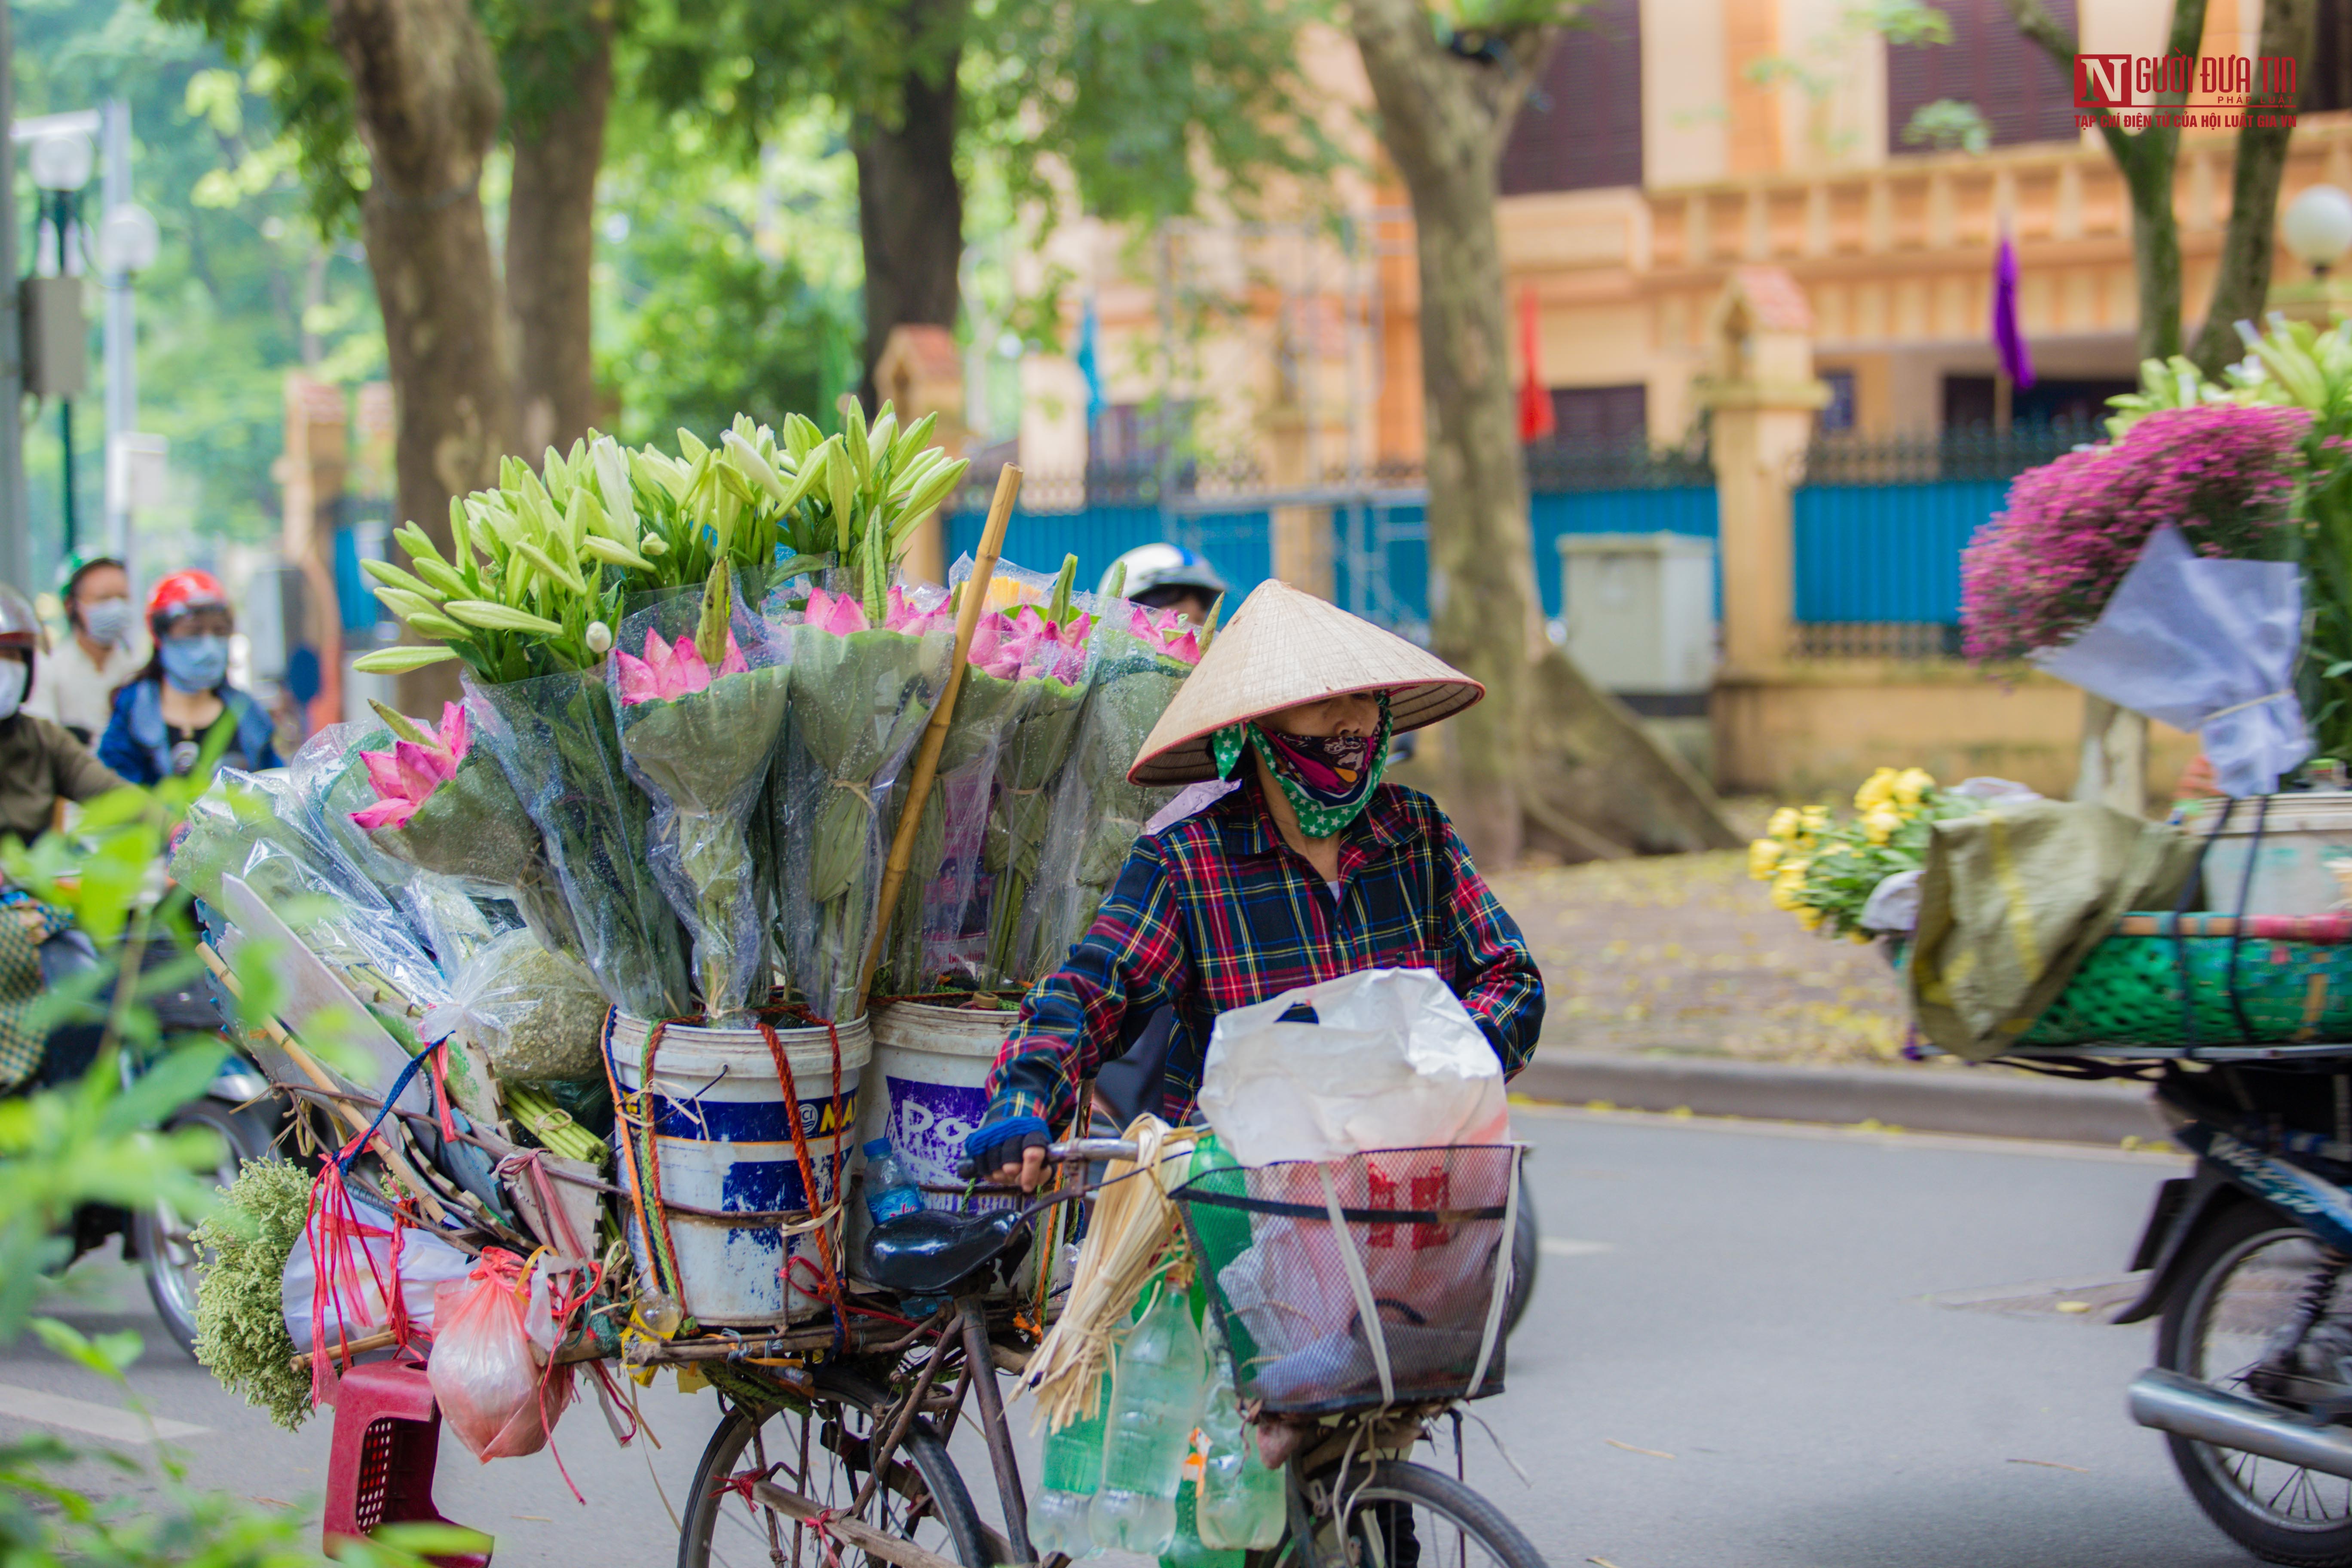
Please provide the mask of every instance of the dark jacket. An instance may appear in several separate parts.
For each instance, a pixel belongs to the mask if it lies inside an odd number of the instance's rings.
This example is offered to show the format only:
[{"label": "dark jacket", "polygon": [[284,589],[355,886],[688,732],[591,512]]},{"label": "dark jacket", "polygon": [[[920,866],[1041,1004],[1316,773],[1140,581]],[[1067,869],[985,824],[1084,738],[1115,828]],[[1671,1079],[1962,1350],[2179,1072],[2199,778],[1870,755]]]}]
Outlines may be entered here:
[{"label": "dark jacket", "polygon": [[[161,710],[160,679],[151,678],[132,681],[116,694],[109,726],[98,747],[97,758],[131,783],[151,786],[174,774],[168,731]],[[238,689],[224,685],[215,689],[235,721],[234,734],[220,765],[256,771],[282,765],[274,745],[274,723],[254,698]]]},{"label": "dark jacket", "polygon": [[27,842],[51,827],[57,800],[85,801],[121,786],[126,782],[100,763],[80,742],[56,722],[20,712],[0,721],[0,836],[13,836]]}]

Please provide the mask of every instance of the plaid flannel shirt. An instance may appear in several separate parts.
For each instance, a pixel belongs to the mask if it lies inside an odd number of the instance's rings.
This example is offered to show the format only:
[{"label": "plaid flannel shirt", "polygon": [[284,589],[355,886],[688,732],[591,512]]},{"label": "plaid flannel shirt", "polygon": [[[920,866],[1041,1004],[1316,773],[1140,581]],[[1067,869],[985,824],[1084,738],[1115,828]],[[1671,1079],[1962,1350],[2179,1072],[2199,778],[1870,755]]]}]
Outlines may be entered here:
[{"label": "plaid flannel shirt", "polygon": [[1542,979],[1521,933],[1478,874],[1448,819],[1425,795],[1387,784],[1340,836],[1339,895],[1280,835],[1254,776],[1199,814],[1139,840],[1089,930],[1061,968],[1032,987],[990,1078],[989,1121],[1035,1114],[1058,1126],[1074,1109],[1076,1084],[1120,1054],[1160,1006],[1174,1007],[1162,1116],[1173,1124],[1190,1114],[1215,1017],[1298,987],[1372,967],[1430,968],[1443,976],[1493,1045],[1507,1076],[1524,1066],[1538,1041],[1544,1007]]}]

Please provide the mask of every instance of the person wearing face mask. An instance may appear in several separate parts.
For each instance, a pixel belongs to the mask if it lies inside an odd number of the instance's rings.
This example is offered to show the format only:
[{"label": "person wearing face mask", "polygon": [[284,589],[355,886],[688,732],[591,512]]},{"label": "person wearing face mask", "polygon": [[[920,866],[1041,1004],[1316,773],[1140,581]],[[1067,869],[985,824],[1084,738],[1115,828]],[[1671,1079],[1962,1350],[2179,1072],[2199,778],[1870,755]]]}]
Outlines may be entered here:
[{"label": "person wearing face mask", "polygon": [[155,652],[140,675],[118,693],[98,753],[100,760],[133,783],[148,785],[193,772],[215,727],[227,721],[230,730],[218,765],[255,771],[282,765],[275,748],[271,718],[251,695],[227,684],[228,642],[234,629],[233,616],[222,585],[209,573],[191,569],[172,574],[157,583],[149,598],[146,616]]},{"label": "person wearing face mask", "polygon": [[1412,644],[1312,596],[1270,581],[1255,591],[1178,691],[1127,774],[1136,784],[1166,785],[1229,778],[1239,786],[1200,811],[1139,837],[1090,929],[1059,969],[1031,988],[989,1079],[989,1111],[964,1148],[978,1168],[1033,1191],[1042,1177],[1049,1131],[1071,1115],[1077,1084],[1136,1041],[1147,1021],[1164,1007],[1172,1013],[1160,1103],[1153,1109],[1172,1124],[1190,1114],[1215,1017],[1298,987],[1374,967],[1431,968],[1454,991],[1511,1076],[1535,1049],[1544,1011],[1543,982],[1524,937],[1485,884],[1447,818],[1426,795],[1382,781],[1392,735],[1435,722],[1480,700],[1484,688]]},{"label": "person wearing face mask", "polygon": [[24,710],[27,693],[37,690],[42,633],[32,606],[15,590],[0,584],[0,835],[28,842],[53,826],[59,800],[82,802],[122,786],[123,782],[60,724]]},{"label": "person wearing face mask", "polygon": [[86,745],[92,744],[108,725],[115,693],[136,676],[145,656],[127,572],[119,561],[103,556],[69,561],[62,589],[69,632],[47,655],[40,679],[25,703],[24,711],[61,724]]}]

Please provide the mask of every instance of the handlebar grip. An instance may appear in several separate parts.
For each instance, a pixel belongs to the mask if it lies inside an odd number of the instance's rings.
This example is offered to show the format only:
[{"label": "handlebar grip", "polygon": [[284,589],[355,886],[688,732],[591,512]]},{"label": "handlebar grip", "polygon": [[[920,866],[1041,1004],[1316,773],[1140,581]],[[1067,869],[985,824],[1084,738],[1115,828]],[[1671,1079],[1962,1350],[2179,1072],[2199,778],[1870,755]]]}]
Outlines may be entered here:
[{"label": "handlebar grip", "polygon": [[969,1158],[965,1158],[959,1161],[955,1168],[956,1179],[962,1181],[973,1181],[978,1179],[981,1173],[976,1161]]}]

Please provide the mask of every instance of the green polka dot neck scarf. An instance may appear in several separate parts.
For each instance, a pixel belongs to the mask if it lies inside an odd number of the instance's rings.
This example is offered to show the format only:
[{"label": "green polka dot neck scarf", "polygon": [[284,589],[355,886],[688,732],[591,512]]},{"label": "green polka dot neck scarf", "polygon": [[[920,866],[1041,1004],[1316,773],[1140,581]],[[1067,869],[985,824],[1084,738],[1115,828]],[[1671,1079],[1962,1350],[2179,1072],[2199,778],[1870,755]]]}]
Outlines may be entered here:
[{"label": "green polka dot neck scarf", "polygon": [[1385,773],[1391,731],[1389,696],[1384,692],[1378,697],[1381,720],[1373,736],[1293,736],[1266,731],[1251,720],[1226,726],[1211,735],[1211,750],[1220,778],[1231,778],[1246,744],[1254,744],[1297,815],[1302,834],[1320,839],[1337,835],[1361,813]]}]

